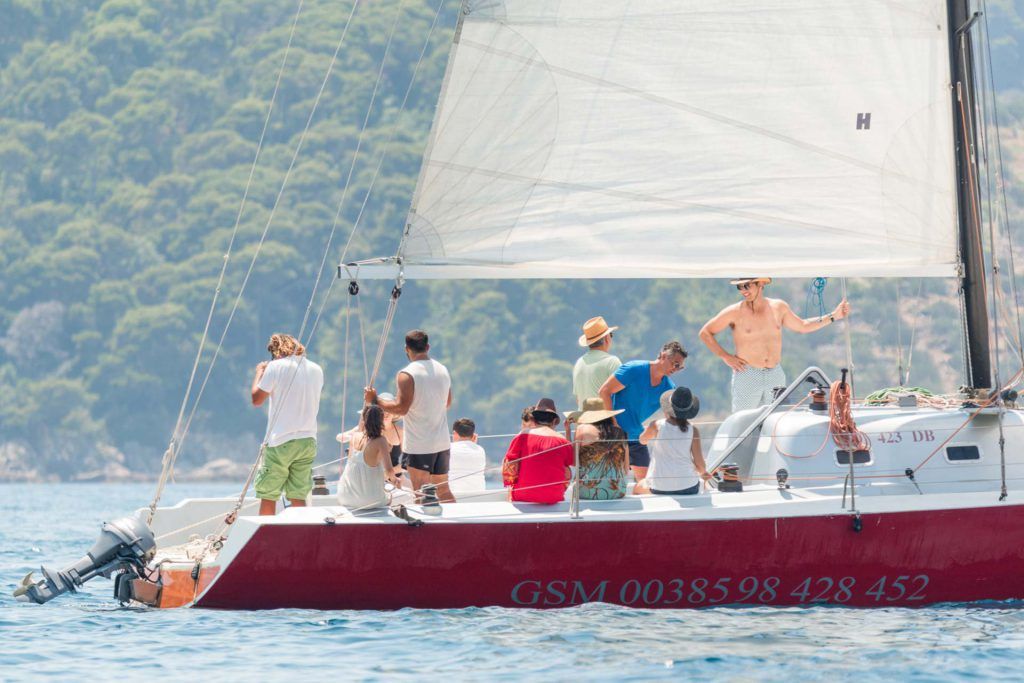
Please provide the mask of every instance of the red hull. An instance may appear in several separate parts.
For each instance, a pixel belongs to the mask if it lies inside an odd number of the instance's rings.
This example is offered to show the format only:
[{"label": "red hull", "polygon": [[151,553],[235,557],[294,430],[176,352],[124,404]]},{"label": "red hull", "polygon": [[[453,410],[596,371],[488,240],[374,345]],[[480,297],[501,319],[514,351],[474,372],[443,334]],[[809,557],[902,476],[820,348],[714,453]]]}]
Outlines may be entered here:
[{"label": "red hull", "polygon": [[332,609],[449,608],[490,605],[551,608],[598,601],[642,607],[674,608],[742,604],[786,605],[828,603],[870,607],[1024,598],[1024,505],[987,508],[864,515],[862,532],[853,532],[850,516],[708,521],[509,523],[427,523],[419,528],[394,525],[263,525],[197,603],[199,607],[240,609],[297,608]]}]

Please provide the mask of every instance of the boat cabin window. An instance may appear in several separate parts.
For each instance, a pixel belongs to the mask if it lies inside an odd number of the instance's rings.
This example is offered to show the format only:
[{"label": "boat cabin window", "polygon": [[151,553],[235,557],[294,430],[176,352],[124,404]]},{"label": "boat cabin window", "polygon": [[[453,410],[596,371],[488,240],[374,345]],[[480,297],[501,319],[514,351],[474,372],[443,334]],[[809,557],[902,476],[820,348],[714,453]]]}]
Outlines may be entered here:
[{"label": "boat cabin window", "polygon": [[[854,464],[872,464],[871,452],[867,450],[858,450],[853,452],[853,460]],[[836,450],[836,461],[838,465],[850,465],[850,452],[846,450]]]},{"label": "boat cabin window", "polygon": [[980,460],[980,453],[977,446],[972,445],[970,446],[950,446],[946,448],[946,459],[951,462]]}]

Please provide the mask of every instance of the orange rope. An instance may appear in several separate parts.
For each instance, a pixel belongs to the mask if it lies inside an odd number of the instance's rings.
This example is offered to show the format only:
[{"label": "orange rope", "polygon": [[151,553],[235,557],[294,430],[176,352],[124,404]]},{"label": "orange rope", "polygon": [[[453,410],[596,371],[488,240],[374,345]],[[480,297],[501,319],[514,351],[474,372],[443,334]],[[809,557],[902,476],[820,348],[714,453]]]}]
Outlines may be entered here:
[{"label": "orange rope", "polygon": [[851,385],[837,380],[831,385],[829,404],[830,420],[829,429],[837,448],[851,452],[859,450],[870,450],[870,438],[857,428],[852,414]]},{"label": "orange rope", "polygon": [[823,450],[828,441],[831,431],[831,424],[829,427],[821,444],[812,452],[806,455],[796,455],[788,452],[781,448],[777,439],[777,430],[784,416],[802,405],[807,401],[809,394],[792,406],[777,420],[773,426],[771,438],[776,451],[785,457],[793,459],[806,459],[815,457]]}]

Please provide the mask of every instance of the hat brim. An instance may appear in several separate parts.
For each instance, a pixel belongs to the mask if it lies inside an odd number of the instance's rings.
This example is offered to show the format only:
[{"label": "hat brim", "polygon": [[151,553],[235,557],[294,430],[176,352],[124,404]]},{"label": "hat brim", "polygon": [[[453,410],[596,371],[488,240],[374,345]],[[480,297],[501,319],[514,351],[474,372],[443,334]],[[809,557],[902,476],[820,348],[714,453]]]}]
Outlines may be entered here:
[{"label": "hat brim", "polygon": [[576,419],[577,424],[593,424],[611,418],[624,412],[624,408],[617,410],[583,411]]},{"label": "hat brim", "polygon": [[611,334],[613,332],[619,329],[618,325],[607,328],[601,335],[588,340],[585,334],[580,336],[578,342],[579,346],[584,347],[588,347],[592,344]]},{"label": "hat brim", "polygon": [[755,277],[753,278],[743,278],[731,280],[729,283],[731,285],[740,285],[750,283],[755,283],[772,284],[772,278],[768,277]]},{"label": "hat brim", "polygon": [[678,419],[692,420],[694,418],[699,414],[699,405],[693,405],[690,409],[686,411],[681,414],[677,414],[674,416]]},{"label": "hat brim", "polygon": [[531,417],[535,418],[539,415],[544,416],[549,416],[554,417],[557,421],[561,421],[561,417],[558,413],[554,411],[540,410],[532,410],[531,413]]}]

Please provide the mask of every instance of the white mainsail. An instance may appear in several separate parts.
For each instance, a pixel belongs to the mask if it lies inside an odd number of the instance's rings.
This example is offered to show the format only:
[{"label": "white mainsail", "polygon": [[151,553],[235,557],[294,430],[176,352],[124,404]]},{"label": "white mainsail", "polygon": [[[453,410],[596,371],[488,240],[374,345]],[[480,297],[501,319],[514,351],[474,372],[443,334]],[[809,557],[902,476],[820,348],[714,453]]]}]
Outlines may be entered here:
[{"label": "white mainsail", "polygon": [[758,273],[780,276],[953,276],[957,265],[957,213],[947,10],[945,0],[623,0],[469,0],[464,6],[400,253],[407,278],[722,277]]}]

